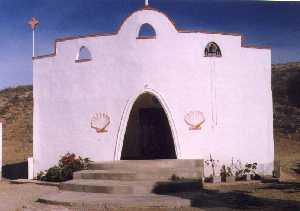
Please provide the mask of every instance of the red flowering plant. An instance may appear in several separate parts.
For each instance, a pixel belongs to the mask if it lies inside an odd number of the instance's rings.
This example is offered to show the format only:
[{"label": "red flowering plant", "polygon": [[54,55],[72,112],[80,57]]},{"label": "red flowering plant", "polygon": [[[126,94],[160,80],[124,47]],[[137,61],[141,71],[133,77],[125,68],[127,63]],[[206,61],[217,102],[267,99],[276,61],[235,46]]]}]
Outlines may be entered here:
[{"label": "red flowering plant", "polygon": [[77,156],[73,153],[68,153],[61,157],[58,164],[50,168],[46,171],[42,171],[38,174],[37,179],[40,180],[46,181],[59,182],[73,179],[73,172],[81,170],[87,169],[88,165],[92,161],[88,158],[83,158],[79,156]]}]

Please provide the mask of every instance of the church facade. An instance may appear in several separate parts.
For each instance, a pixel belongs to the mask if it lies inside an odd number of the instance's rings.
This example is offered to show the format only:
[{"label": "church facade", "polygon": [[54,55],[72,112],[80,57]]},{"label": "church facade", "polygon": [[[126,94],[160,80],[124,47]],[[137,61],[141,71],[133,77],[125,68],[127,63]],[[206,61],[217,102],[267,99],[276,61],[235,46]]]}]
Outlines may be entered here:
[{"label": "church facade", "polygon": [[[69,152],[97,161],[153,159],[207,159],[211,156],[222,164],[228,164],[234,159],[244,163],[257,161],[260,170],[263,174],[271,174],[273,169],[274,153],[272,96],[271,85],[271,49],[242,45],[243,37],[237,34],[179,30],[165,14],[149,7],[145,7],[128,16],[124,21],[116,33],[102,33],[84,36],[71,37],[56,39],[54,53],[33,58],[34,112],[33,156],[34,160],[34,174],[55,164],[62,155]],[[143,29],[151,31],[150,35],[142,36]]]}]

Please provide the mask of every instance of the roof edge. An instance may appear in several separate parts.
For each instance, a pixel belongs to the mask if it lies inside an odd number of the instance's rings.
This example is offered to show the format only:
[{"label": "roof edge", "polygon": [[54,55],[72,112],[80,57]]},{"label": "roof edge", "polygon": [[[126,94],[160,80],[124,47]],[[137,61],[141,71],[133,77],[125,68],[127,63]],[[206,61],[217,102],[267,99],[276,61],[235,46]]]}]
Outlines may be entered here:
[{"label": "roof edge", "polygon": [[143,10],[150,10],[158,12],[165,16],[172,24],[178,33],[195,33],[214,34],[223,35],[236,36],[240,36],[242,41],[241,46],[243,48],[265,49],[271,49],[271,46],[267,46],[249,45],[244,45],[243,43],[245,39],[243,34],[239,33],[221,32],[214,32],[203,30],[191,30],[181,29],[177,27],[175,21],[168,16],[163,12],[155,8],[148,6],[143,6],[143,7],[129,14],[122,22],[118,28],[116,32],[101,32],[83,35],[73,36],[68,36],[61,38],[59,38],[55,39],[54,46],[54,51],[53,53],[36,56],[32,57],[33,60],[56,56],[56,47],[58,42],[65,42],[63,41],[78,39],[91,37],[106,36],[113,36],[119,34],[120,31],[123,25],[126,21],[129,18],[134,14]]}]

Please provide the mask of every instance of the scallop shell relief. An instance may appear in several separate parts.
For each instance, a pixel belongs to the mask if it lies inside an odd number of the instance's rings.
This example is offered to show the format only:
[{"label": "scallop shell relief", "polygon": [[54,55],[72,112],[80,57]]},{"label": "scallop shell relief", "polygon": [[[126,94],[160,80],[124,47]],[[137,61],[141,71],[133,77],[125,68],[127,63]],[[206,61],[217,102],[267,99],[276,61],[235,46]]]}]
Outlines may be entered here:
[{"label": "scallop shell relief", "polygon": [[189,130],[199,130],[201,129],[201,125],[205,122],[205,118],[202,112],[198,111],[191,111],[185,115],[184,120],[186,123],[186,124],[190,126]]},{"label": "scallop shell relief", "polygon": [[106,129],[110,123],[110,118],[107,114],[103,113],[97,113],[92,117],[91,122],[91,128],[95,129],[97,133],[103,133],[108,131]]}]

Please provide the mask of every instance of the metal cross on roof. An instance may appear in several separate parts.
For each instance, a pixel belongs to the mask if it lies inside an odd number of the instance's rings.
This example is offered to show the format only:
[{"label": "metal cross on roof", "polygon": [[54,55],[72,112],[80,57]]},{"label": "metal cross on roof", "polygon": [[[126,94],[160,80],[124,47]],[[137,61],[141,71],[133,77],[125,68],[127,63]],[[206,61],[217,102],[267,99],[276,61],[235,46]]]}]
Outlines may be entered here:
[{"label": "metal cross on roof", "polygon": [[33,31],[35,28],[36,28],[39,23],[39,21],[34,17],[32,17],[30,21],[28,23],[31,27]]}]

